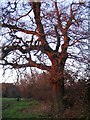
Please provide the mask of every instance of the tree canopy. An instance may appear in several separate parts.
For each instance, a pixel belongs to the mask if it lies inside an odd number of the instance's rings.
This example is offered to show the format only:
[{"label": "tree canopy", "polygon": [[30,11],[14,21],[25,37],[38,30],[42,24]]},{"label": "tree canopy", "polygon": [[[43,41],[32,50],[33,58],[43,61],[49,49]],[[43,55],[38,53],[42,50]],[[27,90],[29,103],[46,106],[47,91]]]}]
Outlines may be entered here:
[{"label": "tree canopy", "polygon": [[78,3],[70,3],[72,4],[61,2],[55,2],[51,1],[50,3],[46,2],[44,2],[38,3],[40,2],[34,3],[29,2],[13,1],[9,2],[7,1],[2,7],[2,19],[1,23],[2,27],[2,36],[1,40],[2,46],[2,55],[3,65],[9,65],[13,67],[13,68],[32,67],[36,67],[41,69],[44,70],[50,71],[51,67],[54,63],[55,62],[55,58],[58,58],[58,62],[64,62],[64,59],[73,57],[73,59],[83,61],[88,63],[88,59],[86,55],[86,49],[88,49],[87,40],[88,28],[87,18],[87,14],[85,15],[86,11],[87,13],[85,6]]}]

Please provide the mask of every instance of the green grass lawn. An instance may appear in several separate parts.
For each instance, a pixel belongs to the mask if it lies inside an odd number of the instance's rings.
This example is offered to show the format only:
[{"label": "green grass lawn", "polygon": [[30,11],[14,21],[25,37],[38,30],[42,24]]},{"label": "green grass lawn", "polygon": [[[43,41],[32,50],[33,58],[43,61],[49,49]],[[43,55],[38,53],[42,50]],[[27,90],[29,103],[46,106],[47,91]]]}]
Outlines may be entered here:
[{"label": "green grass lawn", "polygon": [[2,110],[3,108],[2,113],[2,117],[5,118],[29,118],[36,117],[34,118],[38,117],[36,118],[41,117],[43,117],[42,113],[37,113],[33,112],[35,113],[31,112],[33,111],[29,112],[30,111],[26,112],[28,111],[24,112],[23,113],[24,110],[31,109],[32,111],[33,107],[39,106],[37,105],[41,104],[37,101],[35,100],[27,100],[23,99],[19,101],[15,101],[17,100],[14,98],[3,98],[2,101]]},{"label": "green grass lawn", "polygon": [[[44,120],[41,118],[44,118],[48,120],[48,118],[51,118],[55,116],[52,116],[51,111],[49,111],[49,105],[43,102],[34,100],[30,100],[22,99],[19,101],[18,101],[14,98],[3,98],[2,101],[2,118],[6,118],[4,119],[9,118],[39,118],[40,120]],[[70,114],[70,115],[74,114],[74,115],[80,118],[86,118],[85,120],[90,120],[88,119],[87,118],[87,116],[84,110],[83,112],[82,109],[79,111],[78,112],[79,107],[78,109],[71,109],[73,110],[67,109],[66,111],[66,115]],[[80,115],[79,113],[80,111]],[[78,113],[78,116],[77,115]]]}]

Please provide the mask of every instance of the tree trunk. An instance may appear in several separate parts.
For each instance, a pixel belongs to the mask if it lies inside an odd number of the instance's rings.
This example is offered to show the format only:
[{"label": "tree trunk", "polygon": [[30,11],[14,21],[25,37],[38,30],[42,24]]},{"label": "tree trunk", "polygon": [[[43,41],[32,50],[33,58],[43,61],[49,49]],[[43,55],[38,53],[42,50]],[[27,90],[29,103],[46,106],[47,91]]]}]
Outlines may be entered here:
[{"label": "tree trunk", "polygon": [[64,110],[63,99],[64,93],[63,95],[63,91],[64,87],[60,84],[62,84],[60,80],[59,82],[55,83],[53,83],[53,93],[54,107],[54,112],[57,114],[62,115]]},{"label": "tree trunk", "polygon": [[88,82],[87,83],[87,96],[88,108],[87,107],[88,116],[87,116],[89,120],[90,118],[90,81]]},{"label": "tree trunk", "polygon": [[62,117],[64,109],[63,99],[64,95],[64,81],[63,74],[58,73],[57,75],[57,72],[54,72],[51,77],[52,77],[52,81],[51,81],[53,92],[53,111],[57,117],[58,114],[60,117]]}]

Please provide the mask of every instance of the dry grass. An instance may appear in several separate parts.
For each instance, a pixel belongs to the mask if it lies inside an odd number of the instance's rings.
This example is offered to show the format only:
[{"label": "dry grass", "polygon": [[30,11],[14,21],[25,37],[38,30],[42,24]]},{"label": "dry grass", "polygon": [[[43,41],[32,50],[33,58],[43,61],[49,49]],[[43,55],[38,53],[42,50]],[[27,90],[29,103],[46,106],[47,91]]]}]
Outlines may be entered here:
[{"label": "dry grass", "polygon": [[47,114],[50,113],[51,109],[51,104],[49,103],[42,102],[38,104],[37,105],[32,107],[33,108],[27,108],[22,110],[23,113],[43,113]]}]

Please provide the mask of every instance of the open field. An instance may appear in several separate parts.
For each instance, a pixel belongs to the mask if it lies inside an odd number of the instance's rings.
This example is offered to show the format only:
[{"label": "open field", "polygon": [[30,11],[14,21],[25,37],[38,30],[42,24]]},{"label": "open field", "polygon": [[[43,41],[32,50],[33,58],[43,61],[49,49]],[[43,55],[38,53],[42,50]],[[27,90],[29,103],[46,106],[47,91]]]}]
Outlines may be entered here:
[{"label": "open field", "polygon": [[35,100],[28,100],[22,99],[19,101],[18,101],[14,98],[3,98],[2,101],[2,117],[5,118],[38,118],[41,117],[39,118],[44,117],[48,116],[47,115],[46,116],[44,112],[45,110],[45,109],[42,103],[39,102]]},{"label": "open field", "polygon": [[[24,118],[22,119],[31,118],[29,119],[34,118],[41,118],[39,119],[43,120],[44,117],[47,120],[51,118],[52,119],[54,119],[55,115],[54,117],[53,114],[51,112],[51,108],[50,103],[46,103],[41,101],[37,101],[32,99],[33,100],[23,99],[19,100],[21,101],[17,101],[16,98],[3,98],[2,101],[2,118],[6,119],[7,117],[7,119],[12,118],[10,119],[14,118],[16,119],[20,118],[20,119]],[[79,108],[77,109],[73,108],[75,109],[70,110],[72,109],[67,109],[64,114],[66,114],[65,117],[65,118],[69,117],[66,115],[72,116],[68,118],[73,118],[74,115],[74,118],[83,118],[84,120],[88,120],[87,116],[86,115],[85,111],[81,111],[84,109]]]}]

